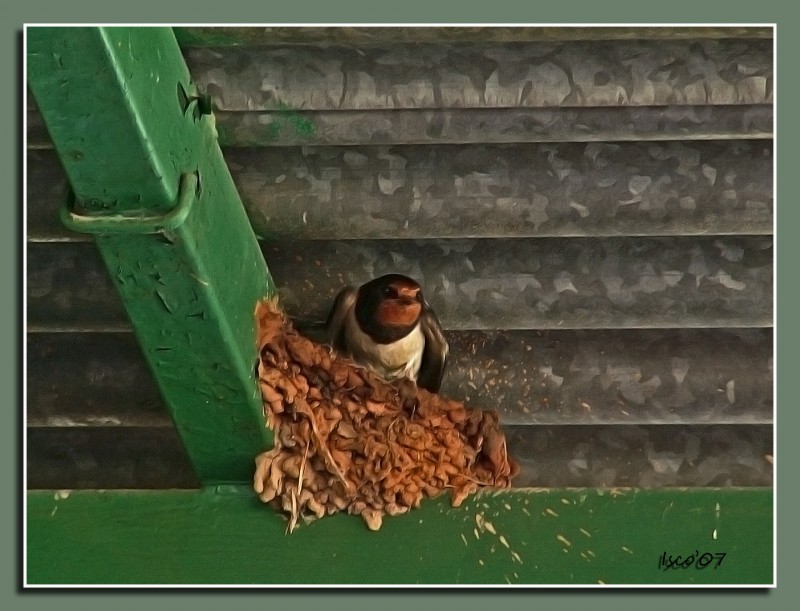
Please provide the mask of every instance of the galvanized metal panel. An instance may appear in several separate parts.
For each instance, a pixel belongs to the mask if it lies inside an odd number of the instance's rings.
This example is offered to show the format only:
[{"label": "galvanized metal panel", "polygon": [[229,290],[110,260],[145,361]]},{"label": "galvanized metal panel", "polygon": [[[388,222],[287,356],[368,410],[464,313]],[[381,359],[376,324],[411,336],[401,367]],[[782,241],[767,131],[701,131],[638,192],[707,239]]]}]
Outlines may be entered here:
[{"label": "galvanized metal panel", "polygon": [[[441,393],[476,407],[498,410],[503,426],[529,424],[771,424],[774,397],[771,329],[672,329],[668,330],[574,330],[485,332],[475,331],[447,331],[451,354]],[[28,333],[28,426],[172,426],[133,333]]]},{"label": "galvanized metal panel", "polygon": [[[537,108],[413,110],[359,111],[270,111],[236,112],[219,111],[214,112],[221,145],[230,147],[257,146],[442,144],[546,142],[588,142],[753,139],[772,138],[774,125],[772,105],[705,105],[699,106],[565,108]],[[52,143],[38,112],[29,105],[27,143],[30,149],[52,148]]]},{"label": "galvanized metal panel", "polygon": [[499,410],[503,425],[544,424],[706,424],[710,423],[771,424],[773,409],[772,329],[622,329],[618,330],[571,330],[482,332],[474,331],[448,332],[451,358],[441,393],[487,409]]},{"label": "galvanized metal panel", "polygon": [[733,38],[772,38],[773,32],[771,27],[715,26],[642,26],[638,27],[622,26],[565,27],[553,26],[538,27],[456,26],[421,26],[357,27],[350,26],[324,27],[303,26],[249,27],[182,26],[174,28],[177,39],[182,46],[261,46],[279,44],[306,45],[310,44],[384,45],[388,43],[519,42],[542,41],[667,39],[671,40]]},{"label": "galvanized metal panel", "polygon": [[689,235],[704,234],[768,234],[772,232],[772,140],[747,142],[739,141],[501,145],[476,145],[313,147],[285,149],[227,149],[226,159],[258,235],[279,239],[451,238],[466,237]]},{"label": "galvanized metal panel", "polygon": [[26,232],[28,241],[91,241],[89,236],[70,231],[64,227],[59,218],[59,206],[63,204],[67,195],[68,188],[66,176],[54,150],[36,150],[28,149],[26,153],[27,161],[27,174],[26,178],[27,192],[26,211],[27,217]]},{"label": "galvanized metal panel", "polygon": [[28,370],[26,415],[28,427],[146,426],[175,428],[166,408],[134,334],[130,332],[116,333],[28,333],[26,340]]},{"label": "galvanized metal panel", "polygon": [[[715,425],[711,426],[542,425],[506,427],[509,451],[521,464],[520,474],[512,482],[515,487],[581,487],[612,488],[624,486],[645,487],[736,487],[769,486],[773,483],[772,456],[772,426]],[[175,429],[139,427],[36,427],[27,429],[29,458],[27,466],[29,489],[95,488],[183,488],[197,485]],[[247,482],[248,478],[231,481]]]},{"label": "galvanized metal panel", "polygon": [[[772,326],[772,238],[768,236],[741,237],[711,236],[663,238],[590,238],[490,240],[386,240],[274,242],[262,244],[285,311],[306,326],[323,322],[336,292],[347,283],[358,284],[383,273],[396,271],[417,278],[446,328],[470,330],[588,328],[765,327]],[[111,284],[90,243],[52,244],[28,244],[28,318],[33,327],[124,326],[127,321]]]},{"label": "galvanized metal panel", "polygon": [[215,114],[221,142],[224,146],[374,145],[549,142],[592,142],[738,139],[760,139],[773,137],[773,108],[769,105],[735,105],[673,106],[632,106],[584,108],[473,108],[372,110],[366,113],[356,110],[289,111],[285,110],[236,112],[216,110]]},{"label": "galvanized metal panel", "polygon": [[704,104],[769,104],[773,101],[772,40],[761,39],[690,40],[580,41],[571,42],[390,44],[378,47],[350,45],[184,48],[184,54],[195,81],[212,96],[217,109],[230,111],[279,110],[341,110],[542,107],[699,105]]},{"label": "galvanized metal panel", "polygon": [[513,482],[516,487],[628,487],[647,488],[670,487],[712,487],[771,486],[773,482],[773,432],[771,426],[698,426],[642,426],[622,425],[590,426],[558,426],[506,427],[509,451],[521,464],[521,471]]},{"label": "galvanized metal panel", "polygon": [[[262,236],[286,239],[325,239],[461,237],[742,234],[770,234],[773,228],[772,140],[740,141],[499,145],[451,145],[264,148],[226,148],[225,158],[255,231]],[[66,191],[65,178],[53,152],[33,150],[28,152],[28,238],[34,241],[86,239],[60,225],[56,210]]]},{"label": "galvanized metal panel", "polygon": [[27,489],[68,489],[72,488],[101,489],[147,488],[153,489],[176,488],[196,488],[201,484],[194,472],[175,428],[153,427],[36,427],[27,429]]},{"label": "galvanized metal panel", "polygon": [[664,238],[590,238],[489,240],[378,240],[290,242],[265,243],[265,255],[268,259],[284,306],[293,317],[310,322],[324,320],[335,292],[345,283],[358,284],[381,274],[396,271],[417,278],[422,284],[427,298],[447,329],[494,329],[735,327],[772,325],[772,238],[711,236]]},{"label": "galvanized metal panel", "polygon": [[130,321],[93,242],[77,243],[27,243],[27,302],[28,328],[96,328],[120,327],[130,329]]}]

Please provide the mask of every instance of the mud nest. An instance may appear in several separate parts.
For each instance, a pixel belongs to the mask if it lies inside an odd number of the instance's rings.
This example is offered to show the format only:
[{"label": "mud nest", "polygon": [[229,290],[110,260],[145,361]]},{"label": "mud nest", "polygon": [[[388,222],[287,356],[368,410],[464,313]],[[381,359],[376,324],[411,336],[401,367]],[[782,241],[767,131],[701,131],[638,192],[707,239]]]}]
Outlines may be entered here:
[{"label": "mud nest", "polygon": [[387,383],[373,373],[298,334],[274,300],[266,300],[257,307],[260,359],[258,371],[267,424],[274,432],[274,448],[257,456],[253,487],[261,500],[289,514],[288,532],[298,524],[341,511],[362,516],[370,530],[379,530],[384,515],[399,515],[419,506],[422,500],[450,490],[454,507],[480,487],[508,488],[519,466],[508,456],[505,437],[500,428],[497,412],[467,409],[463,404],[418,388],[410,381]]}]

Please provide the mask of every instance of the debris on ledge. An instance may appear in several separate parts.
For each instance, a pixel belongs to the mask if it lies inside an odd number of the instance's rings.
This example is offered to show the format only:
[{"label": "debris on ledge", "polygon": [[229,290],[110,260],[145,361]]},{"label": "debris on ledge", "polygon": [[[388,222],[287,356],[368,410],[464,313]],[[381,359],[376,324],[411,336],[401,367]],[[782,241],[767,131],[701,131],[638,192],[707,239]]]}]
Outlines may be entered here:
[{"label": "debris on ledge", "polygon": [[379,530],[384,515],[399,515],[419,506],[422,500],[450,490],[454,507],[480,487],[508,488],[519,467],[508,455],[497,412],[467,409],[463,404],[420,389],[408,380],[389,384],[365,369],[300,335],[274,300],[265,300],[257,306],[258,342],[260,358],[258,372],[267,425],[274,431],[274,448],[257,456],[253,487],[263,502],[275,505],[289,515],[288,531],[292,532],[300,519],[305,522],[341,511],[362,516],[371,530]]}]

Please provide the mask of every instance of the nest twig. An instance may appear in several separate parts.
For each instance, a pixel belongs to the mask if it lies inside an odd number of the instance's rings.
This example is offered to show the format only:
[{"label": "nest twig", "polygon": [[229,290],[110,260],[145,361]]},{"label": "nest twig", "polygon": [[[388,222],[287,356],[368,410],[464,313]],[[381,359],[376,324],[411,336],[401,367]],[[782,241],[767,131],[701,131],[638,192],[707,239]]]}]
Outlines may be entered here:
[{"label": "nest twig", "polygon": [[274,300],[265,300],[258,305],[259,377],[267,424],[274,432],[275,448],[257,456],[253,487],[260,498],[289,514],[289,533],[301,519],[307,521],[340,511],[362,516],[371,530],[379,530],[384,515],[399,515],[419,506],[425,496],[433,497],[449,489],[454,507],[482,486],[507,488],[519,467],[509,456],[496,411],[468,410],[463,404],[418,388],[410,381],[387,383],[373,373],[298,334]]}]

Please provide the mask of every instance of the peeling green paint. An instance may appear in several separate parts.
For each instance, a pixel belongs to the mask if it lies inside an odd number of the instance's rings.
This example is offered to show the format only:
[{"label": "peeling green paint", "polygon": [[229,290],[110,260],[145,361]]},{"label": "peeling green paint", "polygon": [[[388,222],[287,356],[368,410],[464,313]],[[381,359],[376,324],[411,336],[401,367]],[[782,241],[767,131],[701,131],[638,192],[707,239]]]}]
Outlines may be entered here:
[{"label": "peeling green paint", "polygon": [[253,367],[256,357],[254,309],[257,300],[275,293],[272,281],[217,142],[217,134],[208,99],[193,85],[171,28],[141,27],[64,28],[32,27],[28,29],[28,75],[31,88],[70,181],[73,196],[61,217],[71,229],[94,233],[100,254],[121,296],[140,343],[200,480],[204,483],[247,481],[251,478],[253,457],[270,444]]}]

